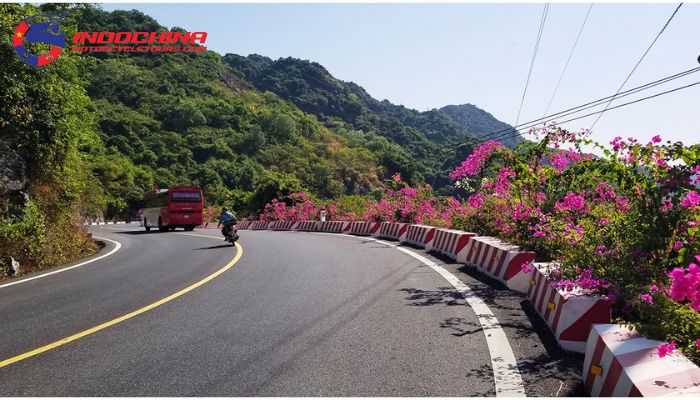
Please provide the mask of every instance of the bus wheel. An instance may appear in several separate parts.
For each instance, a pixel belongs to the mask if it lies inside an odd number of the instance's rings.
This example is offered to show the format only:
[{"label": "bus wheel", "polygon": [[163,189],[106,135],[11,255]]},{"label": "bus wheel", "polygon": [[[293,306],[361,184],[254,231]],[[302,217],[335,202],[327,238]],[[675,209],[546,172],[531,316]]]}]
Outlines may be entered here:
[{"label": "bus wheel", "polygon": [[185,229],[187,231],[193,231],[195,227],[196,226],[188,225],[190,226],[185,226],[184,230]]},{"label": "bus wheel", "polygon": [[152,227],[148,226],[147,221],[145,218],[144,219],[143,223],[146,231],[149,232],[150,232],[151,228]]},{"label": "bus wheel", "polygon": [[158,223],[158,227],[159,231],[163,232],[167,230],[167,226],[163,226],[162,221],[163,220],[159,217]]}]

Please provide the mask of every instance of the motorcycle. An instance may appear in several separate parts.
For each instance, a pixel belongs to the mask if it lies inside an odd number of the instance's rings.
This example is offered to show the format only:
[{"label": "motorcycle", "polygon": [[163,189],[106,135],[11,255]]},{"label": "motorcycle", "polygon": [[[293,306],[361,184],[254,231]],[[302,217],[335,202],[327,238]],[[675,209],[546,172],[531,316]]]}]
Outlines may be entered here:
[{"label": "motorcycle", "polygon": [[225,225],[224,226],[223,233],[226,241],[232,243],[230,244],[235,245],[235,243],[239,238],[239,234],[238,236],[237,231],[236,224],[227,224]]}]

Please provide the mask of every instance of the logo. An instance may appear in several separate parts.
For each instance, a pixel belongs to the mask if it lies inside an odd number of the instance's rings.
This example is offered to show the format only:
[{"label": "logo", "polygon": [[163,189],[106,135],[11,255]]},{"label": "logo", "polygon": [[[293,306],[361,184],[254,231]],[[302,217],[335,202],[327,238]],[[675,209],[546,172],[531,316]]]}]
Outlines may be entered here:
[{"label": "logo", "polygon": [[[35,15],[27,18],[18,25],[14,33],[13,40],[15,51],[21,61],[29,65],[42,67],[49,64],[56,60],[61,53],[62,49],[66,46],[66,35],[60,32],[60,20],[66,17],[66,13],[45,13]],[[51,46],[48,52],[40,55],[30,53],[25,44],[43,44]],[[47,19],[47,22],[39,22],[38,19]]]},{"label": "logo", "polygon": [[[106,53],[204,53],[208,49],[203,45],[207,38],[207,32],[167,31],[147,32],[109,31],[89,32],[79,31],[74,34],[71,47],[65,51],[81,53],[101,52]],[[16,53],[21,61],[29,65],[41,67],[49,64],[56,60],[66,46],[66,34],[61,32],[60,21],[66,17],[67,13],[44,13],[29,17],[20,22],[13,35],[13,42]],[[34,54],[37,48],[50,49],[43,54]]]},{"label": "logo", "polygon": [[189,53],[206,52],[207,48],[203,46],[207,38],[207,32],[187,32],[171,31],[149,32],[108,31],[92,32],[85,32],[77,31],[73,38],[73,43],[70,50],[83,53],[88,52],[114,52],[137,53]]}]

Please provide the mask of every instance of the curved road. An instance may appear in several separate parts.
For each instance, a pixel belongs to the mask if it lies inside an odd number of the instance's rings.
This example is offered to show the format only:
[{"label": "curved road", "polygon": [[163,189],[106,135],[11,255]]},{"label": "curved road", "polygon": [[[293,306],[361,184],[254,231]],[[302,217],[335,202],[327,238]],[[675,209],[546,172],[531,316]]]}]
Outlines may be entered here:
[{"label": "curved road", "polygon": [[[0,396],[492,396],[496,395],[487,340],[475,313],[443,277],[414,257],[375,241],[346,236],[293,232],[241,231],[241,257],[230,269],[208,282],[157,307],[60,346],[0,368]],[[42,278],[0,288],[0,362],[95,327],[160,300],[198,282],[233,262],[239,250],[226,244],[215,230],[197,230],[193,232],[149,233],[128,224],[92,227],[94,235],[117,241],[123,246],[116,253],[86,265]],[[522,298],[460,265],[451,263],[416,249],[410,249],[445,268],[465,283],[490,306],[503,328],[516,357],[527,396],[582,395],[578,376],[582,360],[560,352]],[[115,245],[108,242],[105,252]]]}]

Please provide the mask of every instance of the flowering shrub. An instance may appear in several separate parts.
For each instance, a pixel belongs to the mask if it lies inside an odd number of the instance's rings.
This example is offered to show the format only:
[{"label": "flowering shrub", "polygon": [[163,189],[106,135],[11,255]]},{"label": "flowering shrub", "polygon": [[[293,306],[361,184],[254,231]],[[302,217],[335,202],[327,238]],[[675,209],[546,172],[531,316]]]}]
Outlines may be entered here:
[{"label": "flowering shrub", "polygon": [[[409,187],[398,174],[386,182],[386,191],[380,198],[348,196],[333,200],[320,200],[301,192],[266,204],[262,217],[269,220],[316,220],[324,209],[328,220],[357,220],[405,222],[460,229],[497,237],[536,252],[541,260],[557,262],[551,276],[555,288],[565,291],[578,290],[585,294],[605,296],[613,306],[613,316],[618,321],[634,324],[644,334],[667,341],[658,351],[663,356],[679,349],[696,362],[700,362],[700,268],[691,257],[700,253],[697,235],[700,230],[700,145],[685,146],[681,143],[663,142],[658,135],[645,145],[632,138],[615,138],[608,148],[590,140],[587,131],[573,133],[551,126],[535,132],[540,138],[539,143],[525,142],[512,151],[493,141],[480,145],[449,176],[468,193],[464,200],[435,195],[430,186]],[[585,146],[598,149],[605,157],[596,157],[581,150]]]},{"label": "flowering shrub", "polygon": [[450,227],[453,216],[465,212],[466,208],[461,202],[454,198],[448,197],[436,197],[430,186],[415,188],[408,186],[397,173],[387,184],[387,191],[380,200],[368,197],[356,196],[346,196],[333,200],[322,200],[311,197],[305,193],[295,193],[282,200],[274,199],[264,207],[264,218],[271,221],[276,220],[294,221],[299,220],[318,220],[322,209],[326,211],[326,220],[359,220],[381,222],[405,222],[438,226]]},{"label": "flowering shrub", "polygon": [[[587,293],[605,296],[612,302],[615,319],[631,322],[654,337],[669,341],[697,361],[700,357],[695,341],[700,338],[700,295],[697,291],[700,284],[700,267],[693,263],[686,269],[676,266],[690,261],[690,255],[700,251],[696,238],[700,221],[700,196],[697,191],[700,149],[698,145],[686,147],[679,143],[663,142],[658,135],[645,145],[632,138],[614,138],[609,149],[588,139],[588,132],[574,133],[552,126],[535,132],[542,139],[537,143],[524,143],[513,151],[488,142],[481,145],[450,175],[459,185],[472,191],[467,201],[470,207],[452,221],[457,228],[496,236],[537,252],[541,259],[557,262],[560,267],[553,274],[554,285],[561,290],[582,289]],[[581,150],[585,146],[599,149],[606,157],[596,157]],[[670,343],[663,350],[664,354],[671,351]]]}]

